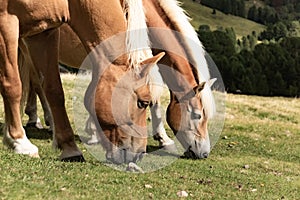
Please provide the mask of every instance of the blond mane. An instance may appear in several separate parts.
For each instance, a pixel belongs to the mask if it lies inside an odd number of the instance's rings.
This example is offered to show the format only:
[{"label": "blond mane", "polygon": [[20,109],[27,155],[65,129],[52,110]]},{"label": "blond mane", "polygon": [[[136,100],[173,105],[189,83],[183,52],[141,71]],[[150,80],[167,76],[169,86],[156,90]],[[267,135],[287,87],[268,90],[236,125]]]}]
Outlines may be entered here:
[{"label": "blond mane", "polygon": [[127,20],[126,43],[126,47],[127,49],[129,62],[131,67],[138,71],[140,67],[139,68],[139,63],[144,60],[153,56],[150,46],[150,42],[147,30],[146,19],[143,8],[142,0],[125,0],[125,13]]},{"label": "blond mane", "polygon": [[[194,29],[190,23],[190,19],[187,15],[185,11],[180,7],[180,2],[173,0],[158,0],[159,5],[163,10],[177,31],[184,35],[183,39],[183,43],[189,60],[192,64],[191,67],[195,68],[198,73],[196,75],[199,81],[199,82],[210,81],[210,75],[207,63],[205,57],[205,51]],[[215,103],[212,92],[208,83],[205,87],[201,94],[202,102],[208,116],[211,117],[215,114]]]},{"label": "blond mane", "polygon": [[[138,73],[140,70],[140,63],[144,60],[153,57],[152,51],[150,47],[150,40],[148,34],[145,14],[143,5],[141,0],[124,0],[124,12],[127,19],[126,44],[127,51],[128,55],[129,66],[133,69]],[[163,91],[163,81],[156,65],[151,71],[149,77],[152,100],[155,102],[159,99]]]}]

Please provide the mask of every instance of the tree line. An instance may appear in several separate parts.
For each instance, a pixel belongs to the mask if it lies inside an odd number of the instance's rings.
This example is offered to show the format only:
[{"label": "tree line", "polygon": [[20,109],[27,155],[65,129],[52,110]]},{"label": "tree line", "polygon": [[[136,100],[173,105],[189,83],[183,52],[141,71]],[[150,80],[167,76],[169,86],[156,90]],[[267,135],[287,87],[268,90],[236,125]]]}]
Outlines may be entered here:
[{"label": "tree line", "polygon": [[254,3],[248,10],[246,7],[246,0],[201,0],[200,3],[204,5],[214,9],[214,14],[216,14],[215,9],[227,14],[243,17],[261,24],[267,25],[270,24],[274,24],[279,21],[295,21],[300,20],[300,0],[265,0],[265,6],[258,6]]},{"label": "tree line", "polygon": [[226,88],[228,92],[268,96],[300,96],[300,37],[290,37],[282,38],[276,42],[266,42],[257,44],[257,36],[255,32],[253,32],[249,35],[241,40],[237,40],[233,28],[220,29],[213,31],[206,25],[201,25],[198,30],[198,35],[206,50],[211,56],[220,71]]}]

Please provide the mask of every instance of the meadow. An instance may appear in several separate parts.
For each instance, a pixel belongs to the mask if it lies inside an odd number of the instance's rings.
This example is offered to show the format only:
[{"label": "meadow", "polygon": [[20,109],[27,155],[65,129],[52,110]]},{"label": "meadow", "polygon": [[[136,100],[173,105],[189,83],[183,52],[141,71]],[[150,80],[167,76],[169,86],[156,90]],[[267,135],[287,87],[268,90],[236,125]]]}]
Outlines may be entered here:
[{"label": "meadow", "polygon": [[192,19],[191,23],[194,27],[197,31],[198,30],[200,25],[209,25],[211,29],[211,30],[215,30],[220,27],[226,28],[230,28],[232,27],[235,31],[237,37],[240,38],[243,36],[246,36],[250,34],[254,31],[258,34],[259,33],[266,29],[266,27],[265,26],[249,20],[239,17],[231,15],[227,15],[219,11],[216,11],[216,14],[212,14],[212,9],[195,2],[191,0],[179,0],[183,3],[182,6],[187,12],[188,14]]},{"label": "meadow", "polygon": [[[105,162],[99,161],[92,156],[76,135],[78,144],[82,150],[86,159],[86,163],[65,163],[58,160],[59,152],[51,148],[51,134],[46,130],[28,130],[27,134],[31,141],[39,147],[40,153],[40,159],[14,154],[0,143],[0,169],[1,173],[0,186],[0,199],[128,199],[179,199],[178,192],[185,191],[188,195],[185,199],[299,199],[300,191],[300,98],[264,97],[226,94],[226,116],[223,130],[209,157],[204,160],[194,160],[179,158],[163,168],[148,173],[133,173],[116,170],[108,166]],[[62,75],[66,98],[66,103],[72,124],[74,126],[73,108],[74,92],[74,75]],[[3,103],[0,102],[0,122],[4,123]],[[158,145],[150,138],[149,145]],[[168,134],[172,136],[173,132],[166,126]],[[26,123],[26,115],[22,118]],[[4,136],[1,132],[0,139]]]}]

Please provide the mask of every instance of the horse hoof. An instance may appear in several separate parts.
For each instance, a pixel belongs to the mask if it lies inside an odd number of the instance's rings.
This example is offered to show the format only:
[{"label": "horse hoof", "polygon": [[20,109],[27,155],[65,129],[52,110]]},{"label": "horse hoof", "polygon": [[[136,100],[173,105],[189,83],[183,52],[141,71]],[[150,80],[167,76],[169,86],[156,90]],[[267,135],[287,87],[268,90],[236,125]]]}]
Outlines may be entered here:
[{"label": "horse hoof", "polygon": [[30,129],[34,128],[35,129],[39,129],[37,130],[43,129],[43,127],[41,123],[37,122],[30,122],[32,123],[27,123],[25,127],[25,128]]},{"label": "horse hoof", "polygon": [[154,133],[153,138],[155,141],[160,141],[161,140],[161,136],[160,138],[159,134],[155,134]]},{"label": "horse hoof", "polygon": [[62,158],[61,161],[66,162],[85,162],[85,160],[83,156],[84,155],[77,155],[79,156],[75,156],[64,158]]},{"label": "horse hoof", "polygon": [[96,139],[96,140],[91,139],[87,141],[87,144],[90,145],[95,145],[99,143],[100,143],[100,141]]}]

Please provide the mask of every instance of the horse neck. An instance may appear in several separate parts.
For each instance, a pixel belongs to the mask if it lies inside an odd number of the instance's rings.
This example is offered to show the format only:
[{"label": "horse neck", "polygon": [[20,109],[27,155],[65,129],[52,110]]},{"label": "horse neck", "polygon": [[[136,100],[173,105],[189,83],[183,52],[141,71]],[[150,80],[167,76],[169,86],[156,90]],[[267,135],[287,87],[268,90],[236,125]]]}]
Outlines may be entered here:
[{"label": "horse neck", "polygon": [[[160,51],[166,51],[166,54],[160,63],[167,66],[171,68],[170,70],[159,68],[164,80],[170,89],[173,91],[172,87],[176,87],[176,90],[183,92],[187,92],[198,84],[198,80],[196,74],[196,70],[192,67],[188,61],[186,53],[182,45],[172,30],[176,30],[176,28],[162,9],[157,1],[144,1],[144,7],[146,11],[147,23],[148,27],[150,27],[149,31],[152,44],[158,46],[156,50],[152,50],[156,53]],[[170,77],[171,73],[173,77]],[[162,49],[164,50],[157,50]]]},{"label": "horse neck", "polygon": [[[76,34],[77,34],[81,41],[88,54],[93,51],[94,55],[100,53],[94,48],[110,37],[115,36],[126,31],[126,22],[122,6],[119,0],[103,0],[99,1],[79,0],[73,1],[69,0],[70,19],[69,24]],[[127,60],[126,56],[118,56],[125,52],[125,39],[124,34],[121,34],[113,40],[112,40],[104,47],[103,51],[108,51],[110,52],[102,52],[105,56],[104,58],[111,59],[107,61],[117,64],[117,65],[126,64]],[[113,52],[109,51],[110,47],[117,51]],[[107,55],[107,53],[112,54],[114,55]]]}]

